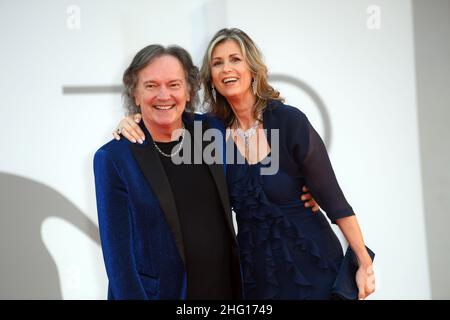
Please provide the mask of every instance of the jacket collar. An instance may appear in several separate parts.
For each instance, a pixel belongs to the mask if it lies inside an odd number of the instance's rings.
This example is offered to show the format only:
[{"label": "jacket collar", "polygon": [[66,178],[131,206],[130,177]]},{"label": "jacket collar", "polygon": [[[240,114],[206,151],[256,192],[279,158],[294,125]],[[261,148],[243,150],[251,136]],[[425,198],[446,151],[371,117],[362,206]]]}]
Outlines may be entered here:
[{"label": "jacket collar", "polygon": [[137,160],[138,164],[156,196],[158,198],[160,206],[166,218],[166,220],[172,233],[180,256],[185,266],[186,266],[186,261],[184,244],[181,231],[180,223],[176,209],[174,197],[169,182],[158,153],[154,146],[152,137],[142,121],[141,121],[140,125],[145,135],[145,141],[143,145],[133,144],[130,145],[131,150]]}]

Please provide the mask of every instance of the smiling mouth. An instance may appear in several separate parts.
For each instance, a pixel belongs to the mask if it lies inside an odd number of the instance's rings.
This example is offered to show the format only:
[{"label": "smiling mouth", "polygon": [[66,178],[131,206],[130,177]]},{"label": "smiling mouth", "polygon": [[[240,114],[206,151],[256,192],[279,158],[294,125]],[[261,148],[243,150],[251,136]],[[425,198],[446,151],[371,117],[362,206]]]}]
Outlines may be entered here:
[{"label": "smiling mouth", "polygon": [[238,78],[236,77],[228,77],[226,78],[225,78],[221,81],[226,85],[231,85],[237,82]]},{"label": "smiling mouth", "polygon": [[154,106],[155,109],[163,111],[168,110],[169,110],[175,107],[175,105],[158,105]]}]

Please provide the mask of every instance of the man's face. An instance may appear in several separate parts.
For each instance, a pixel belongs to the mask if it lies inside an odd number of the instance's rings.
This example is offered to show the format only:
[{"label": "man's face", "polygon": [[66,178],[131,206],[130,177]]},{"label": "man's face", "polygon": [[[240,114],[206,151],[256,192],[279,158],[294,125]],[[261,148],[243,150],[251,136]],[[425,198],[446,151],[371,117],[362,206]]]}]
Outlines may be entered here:
[{"label": "man's face", "polygon": [[142,115],[145,123],[155,130],[162,129],[178,129],[181,125],[181,118],[187,102],[190,101],[189,89],[186,81],[186,77],[182,65],[178,59],[169,55],[165,55],[154,59],[144,68],[138,72],[138,83],[135,90],[135,101],[136,105],[140,106]]}]

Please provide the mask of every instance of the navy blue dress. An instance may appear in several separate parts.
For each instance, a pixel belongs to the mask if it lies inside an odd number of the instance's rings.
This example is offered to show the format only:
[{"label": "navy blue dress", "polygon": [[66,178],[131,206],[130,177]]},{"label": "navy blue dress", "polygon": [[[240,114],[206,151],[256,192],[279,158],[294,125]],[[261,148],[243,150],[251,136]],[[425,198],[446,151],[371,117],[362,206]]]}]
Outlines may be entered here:
[{"label": "navy blue dress", "polygon": [[[244,299],[329,299],[332,285],[343,257],[342,247],[323,212],[313,213],[310,208],[306,208],[300,199],[302,187],[306,184],[314,197],[333,223],[340,218],[353,215],[353,210],[347,202],[338,184],[323,142],[304,114],[299,110],[276,101],[271,101],[263,114],[263,125],[267,132],[268,140],[273,155],[275,151],[271,135],[271,129],[279,129],[279,144],[280,166],[278,172],[273,175],[261,175],[261,168],[266,165],[261,162],[253,165],[248,164],[237,149],[232,139],[226,141],[234,146],[234,163],[227,163],[227,179],[232,206],[235,212],[238,226],[238,238],[244,282]],[[241,164],[236,163],[240,156]]]}]

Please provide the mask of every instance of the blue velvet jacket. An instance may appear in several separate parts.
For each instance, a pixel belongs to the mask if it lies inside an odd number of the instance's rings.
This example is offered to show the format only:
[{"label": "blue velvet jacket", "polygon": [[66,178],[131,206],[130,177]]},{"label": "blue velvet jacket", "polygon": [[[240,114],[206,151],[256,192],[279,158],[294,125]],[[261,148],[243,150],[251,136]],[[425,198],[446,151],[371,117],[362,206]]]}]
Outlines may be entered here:
[{"label": "blue velvet jacket", "polygon": [[[113,140],[101,147],[94,155],[94,168],[99,228],[104,260],[109,281],[108,299],[185,299],[187,290],[184,247],[179,221],[170,185],[150,135],[145,126],[141,126],[147,136],[143,145],[133,144],[125,139]],[[218,164],[208,165],[218,190],[229,231],[232,238],[232,271],[234,296],[238,299],[242,298],[242,283],[237,242],[233,226],[225,175],[225,166]],[[183,114],[184,121],[202,121],[208,127],[219,129],[224,132],[223,124],[214,118],[203,115],[192,116]]]}]

